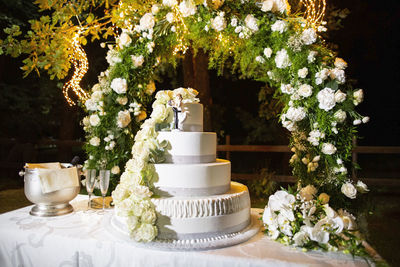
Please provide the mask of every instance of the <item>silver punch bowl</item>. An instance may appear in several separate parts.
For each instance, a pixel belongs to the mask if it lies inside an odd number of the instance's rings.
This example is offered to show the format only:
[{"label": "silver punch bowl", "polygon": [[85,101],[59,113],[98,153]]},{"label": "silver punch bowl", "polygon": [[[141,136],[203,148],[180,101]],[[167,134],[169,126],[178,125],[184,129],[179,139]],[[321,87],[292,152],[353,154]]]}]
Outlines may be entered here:
[{"label": "silver punch bowl", "polygon": [[[25,195],[29,201],[35,204],[31,210],[29,214],[36,216],[47,217],[64,215],[73,212],[73,207],[68,203],[72,200],[77,196],[80,190],[80,186],[66,188],[52,192],[46,193],[42,193],[41,183],[38,172],[37,168],[25,168],[25,171],[23,172],[24,178],[24,191]],[[72,164],[61,164],[62,168],[72,167]],[[78,165],[77,168],[78,174],[79,178],[82,166]]]}]

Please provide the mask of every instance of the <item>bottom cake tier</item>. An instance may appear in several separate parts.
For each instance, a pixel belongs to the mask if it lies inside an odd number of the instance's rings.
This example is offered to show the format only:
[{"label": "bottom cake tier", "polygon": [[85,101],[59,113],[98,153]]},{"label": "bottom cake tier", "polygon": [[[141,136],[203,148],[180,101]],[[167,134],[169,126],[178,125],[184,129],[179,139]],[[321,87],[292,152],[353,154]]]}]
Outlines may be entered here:
[{"label": "bottom cake tier", "polygon": [[[157,211],[157,220],[158,234],[157,239],[190,240],[196,239],[211,238],[215,236],[226,235],[240,231],[247,227],[250,223],[250,199],[247,187],[239,183],[232,182],[230,190],[224,194],[204,197],[165,197],[152,199]],[[112,227],[121,233],[129,235],[124,217],[121,217],[114,214],[111,223]]]}]

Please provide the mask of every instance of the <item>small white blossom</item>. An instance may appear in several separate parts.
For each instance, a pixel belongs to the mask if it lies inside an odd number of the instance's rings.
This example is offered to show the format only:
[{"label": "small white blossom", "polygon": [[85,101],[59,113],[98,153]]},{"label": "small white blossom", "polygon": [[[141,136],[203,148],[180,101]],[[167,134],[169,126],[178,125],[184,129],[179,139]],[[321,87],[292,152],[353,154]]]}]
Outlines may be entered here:
[{"label": "small white blossom", "polygon": [[273,52],[271,48],[267,47],[268,48],[265,48],[263,52],[265,57],[268,58],[270,58],[271,57]]},{"label": "small white blossom", "polygon": [[91,126],[95,126],[99,125],[100,121],[100,119],[98,115],[96,114],[92,114],[94,115],[90,115],[89,120]]},{"label": "small white blossom", "polygon": [[121,78],[117,78],[113,79],[110,86],[116,93],[121,94],[126,93],[127,89],[127,81],[125,79]]},{"label": "small white blossom", "polygon": [[363,123],[368,123],[370,119],[370,117],[366,116],[367,117],[363,117],[362,120]]},{"label": "small white blossom", "polygon": [[224,30],[226,27],[226,21],[224,16],[219,16],[219,15],[212,19],[211,20],[211,26],[214,30],[218,32]]},{"label": "small white blossom", "polygon": [[285,49],[281,49],[283,50],[278,51],[275,58],[275,61],[277,68],[281,68],[281,69],[285,68],[289,66],[291,66],[291,62],[289,58],[289,56],[286,50]]},{"label": "small white blossom", "polygon": [[330,88],[326,87],[317,94],[317,98],[319,103],[319,108],[324,110],[327,111],[331,110],[335,105],[336,104],[335,100],[335,96],[334,91]]},{"label": "small white blossom", "polygon": [[299,77],[305,79],[308,74],[308,68],[304,67],[304,68],[298,70],[298,75]]},{"label": "small white blossom", "polygon": [[166,19],[169,23],[173,23],[175,19],[175,17],[173,13],[171,12],[170,12],[166,14]]},{"label": "small white blossom", "polygon": [[360,89],[356,91],[353,94],[354,99],[353,101],[356,106],[362,102],[364,98],[364,94],[362,89]]},{"label": "small white blossom", "polygon": [[186,17],[194,15],[196,12],[197,8],[193,0],[183,0],[179,5],[179,9],[182,14],[183,17]]},{"label": "small white blossom", "polygon": [[252,15],[250,14],[246,16],[245,20],[245,24],[247,27],[248,28],[253,32],[255,32],[259,30],[258,26],[258,22],[256,18]]},{"label": "small white blossom", "polygon": [[330,76],[332,79],[336,79],[339,84],[341,84],[345,83],[346,79],[345,77],[345,73],[344,70],[336,68],[331,70],[330,71]]},{"label": "small white blossom", "polygon": [[345,70],[343,69],[347,68],[347,64],[348,65],[346,61],[345,61],[341,58],[336,58],[334,64],[337,69]]},{"label": "small white blossom", "polygon": [[238,21],[236,17],[235,17],[231,19],[231,23],[229,24],[233,27],[236,27],[238,23]]},{"label": "small white blossom", "polygon": [[316,57],[316,55],[319,53],[315,51],[310,51],[309,55],[308,55],[307,59],[309,63],[313,63],[315,61]]},{"label": "small white blossom", "polygon": [[177,6],[178,4],[177,0],[163,0],[162,3],[164,6],[173,7],[173,6]]},{"label": "small white blossom", "polygon": [[137,68],[142,66],[144,62],[144,58],[143,55],[135,56],[137,55],[131,55],[131,57],[134,67]]},{"label": "small white blossom", "polygon": [[281,84],[281,92],[287,94],[292,94],[294,93],[294,89],[291,84]]},{"label": "small white blossom", "polygon": [[347,197],[351,199],[355,199],[356,197],[357,191],[353,184],[349,182],[347,182],[341,186],[341,192]]},{"label": "small white blossom", "polygon": [[117,126],[120,128],[124,128],[129,125],[129,124],[131,121],[130,113],[129,110],[124,110],[126,111],[119,111],[117,117]]},{"label": "small white blossom", "polygon": [[294,122],[300,121],[304,119],[306,117],[306,113],[304,108],[302,107],[296,107],[298,108],[293,107],[289,107],[289,108],[286,113],[286,117],[290,120]]},{"label": "small white blossom", "polygon": [[96,137],[92,137],[89,141],[90,145],[95,146],[99,146],[101,140],[99,139],[101,138]]},{"label": "small white blossom", "polygon": [[271,24],[271,30],[274,32],[278,32],[282,33],[286,31],[287,29],[287,22],[281,20],[277,20],[272,26]]},{"label": "small white blossom", "polygon": [[317,39],[317,35],[314,29],[313,28],[309,28],[305,30],[304,30],[302,34],[301,35],[301,39],[305,45],[310,45],[314,43]]},{"label": "small white blossom", "polygon": [[341,103],[345,101],[346,97],[346,94],[344,93],[340,90],[339,90],[335,92],[335,100],[337,103]]},{"label": "small white blossom", "polygon": [[334,113],[334,117],[336,121],[340,123],[344,122],[347,116],[345,111],[344,111],[340,109],[341,110],[339,110]]},{"label": "small white blossom", "polygon": [[312,94],[312,87],[310,85],[306,84],[302,84],[299,88],[297,93],[302,97],[306,98],[311,96]]},{"label": "small white blossom", "polygon": [[262,64],[265,63],[265,59],[261,56],[257,56],[255,59],[256,61]]},{"label": "small white blossom", "polygon": [[329,155],[335,154],[337,150],[335,146],[333,144],[329,143],[323,143],[322,146],[322,150],[321,148],[322,153]]},{"label": "small white blossom", "polygon": [[152,13],[145,13],[140,20],[139,25],[140,30],[145,31],[143,30],[148,30],[153,28],[155,24],[155,19]]},{"label": "small white blossom", "polygon": [[363,122],[359,119],[357,119],[353,121],[353,125],[359,125]]},{"label": "small white blossom", "polygon": [[365,193],[369,192],[369,190],[366,184],[364,183],[360,180],[358,180],[356,185],[357,189],[360,193]]}]

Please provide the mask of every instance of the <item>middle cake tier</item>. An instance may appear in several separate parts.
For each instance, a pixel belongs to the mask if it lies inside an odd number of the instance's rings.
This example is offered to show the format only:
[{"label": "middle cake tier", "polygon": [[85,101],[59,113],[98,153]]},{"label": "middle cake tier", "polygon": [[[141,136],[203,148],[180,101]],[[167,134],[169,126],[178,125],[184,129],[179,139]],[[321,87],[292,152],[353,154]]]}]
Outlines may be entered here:
[{"label": "middle cake tier", "polygon": [[218,159],[214,163],[191,164],[173,164],[169,163],[159,164],[154,164],[157,175],[158,176],[154,185],[157,194],[163,196],[206,196],[223,194],[230,190],[231,174],[231,165],[230,161]]},{"label": "middle cake tier", "polygon": [[162,132],[158,132],[158,141],[168,141],[169,144],[166,151],[165,156],[166,157],[165,162],[168,163],[182,164],[203,163],[210,163],[216,161],[216,152],[217,140],[216,133],[210,132],[182,132],[178,131],[164,132],[160,131]]}]

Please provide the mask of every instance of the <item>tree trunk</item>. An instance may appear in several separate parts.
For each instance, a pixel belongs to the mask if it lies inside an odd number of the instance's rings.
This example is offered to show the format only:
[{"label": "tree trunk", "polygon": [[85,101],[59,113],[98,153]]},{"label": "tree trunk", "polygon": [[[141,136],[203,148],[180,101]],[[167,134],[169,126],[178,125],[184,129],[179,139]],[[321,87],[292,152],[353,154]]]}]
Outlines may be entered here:
[{"label": "tree trunk", "polygon": [[191,87],[199,91],[199,96],[200,100],[204,107],[204,131],[212,131],[211,110],[212,100],[210,86],[210,82],[208,68],[208,56],[204,51],[200,49],[194,57],[191,48],[187,53],[183,62],[184,82],[185,87]]}]

